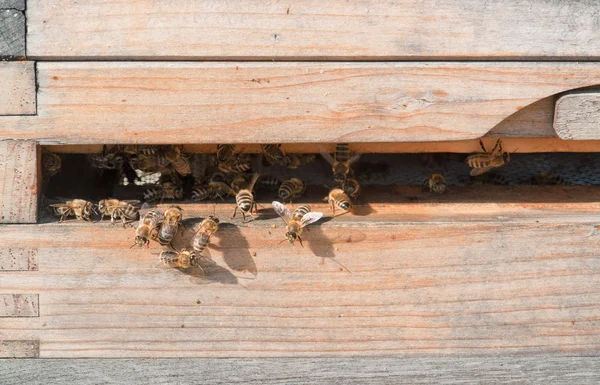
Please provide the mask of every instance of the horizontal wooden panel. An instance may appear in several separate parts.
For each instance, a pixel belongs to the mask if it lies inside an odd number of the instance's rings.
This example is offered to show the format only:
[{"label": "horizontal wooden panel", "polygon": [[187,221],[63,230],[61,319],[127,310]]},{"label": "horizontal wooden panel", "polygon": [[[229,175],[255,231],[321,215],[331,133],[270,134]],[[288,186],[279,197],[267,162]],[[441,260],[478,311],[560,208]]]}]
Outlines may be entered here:
[{"label": "horizontal wooden panel", "polygon": [[37,248],[21,248],[23,247],[10,248],[2,247],[0,250],[0,271],[34,271],[38,270]]},{"label": "horizontal wooden panel", "polygon": [[0,117],[0,137],[38,140],[42,144],[155,143],[184,143],[353,142],[407,142],[475,139],[484,135],[500,122],[531,103],[566,90],[600,83],[600,66],[593,63],[260,63],[137,63],[60,63],[38,64],[38,115],[33,117]]},{"label": "horizontal wooden panel", "polygon": [[556,106],[554,126],[559,138],[571,140],[600,139],[600,91],[596,90],[594,91],[585,91],[569,93],[560,97],[556,102]]},{"label": "horizontal wooden panel", "polygon": [[36,141],[10,140],[0,140],[0,223],[33,223],[37,222],[38,192],[39,174],[38,172],[39,150]]},{"label": "horizontal wooden panel", "polygon": [[0,317],[37,317],[39,314],[39,298],[37,294],[0,294]]},{"label": "horizontal wooden panel", "polygon": [[26,25],[24,12],[16,9],[2,9],[4,5],[0,1],[0,58],[5,59],[25,58],[25,29]]},{"label": "horizontal wooden panel", "polygon": [[36,112],[36,101],[35,72],[34,63],[30,61],[19,61],[17,62],[0,62],[0,78],[3,80],[0,83],[0,116],[7,115],[34,115]]},{"label": "horizontal wooden panel", "polygon": [[51,1],[29,0],[28,5],[27,55],[36,58],[68,59],[72,58],[229,59],[353,59],[479,58],[596,58],[600,56],[600,44],[596,23],[600,5],[592,1],[566,2],[509,0],[498,2],[479,0],[418,1],[404,0],[389,2],[366,0],[348,2],[344,0],[288,2],[253,0],[217,1],[171,0],[158,2],[103,0],[85,2],[70,0]]},{"label": "horizontal wooden panel", "polygon": [[[282,243],[284,225],[267,209],[262,210],[263,219],[242,226],[240,220],[228,221],[232,204],[183,205],[187,217],[206,216],[215,210],[224,223],[213,239],[209,254],[215,263],[203,262],[204,275],[157,267],[159,248],[154,244],[148,249],[128,249],[133,242],[134,229],[102,223],[65,222],[40,225],[6,226],[0,234],[0,243],[40,247],[39,258],[45,269],[34,275],[0,273],[4,290],[38,292],[44,299],[39,323],[8,322],[3,331],[7,336],[39,333],[42,357],[206,357],[401,356],[563,352],[582,354],[597,352],[600,345],[599,319],[600,313],[600,264],[598,260],[600,207],[591,189],[553,189],[544,196],[545,189],[509,189],[475,201],[414,203],[407,197],[403,202],[361,205],[355,216],[343,215],[314,226],[305,235],[304,248]],[[589,203],[582,192],[589,191]],[[315,204],[315,211],[325,207]]]},{"label": "horizontal wooden panel", "polygon": [[540,100],[525,107],[516,112],[502,121],[488,132],[485,136],[498,138],[507,137],[516,137],[547,138],[556,137],[556,133],[553,126],[554,117],[555,97],[551,96]]},{"label": "horizontal wooden panel", "polygon": [[33,340],[0,340],[0,358],[35,358],[39,357],[39,341]]}]

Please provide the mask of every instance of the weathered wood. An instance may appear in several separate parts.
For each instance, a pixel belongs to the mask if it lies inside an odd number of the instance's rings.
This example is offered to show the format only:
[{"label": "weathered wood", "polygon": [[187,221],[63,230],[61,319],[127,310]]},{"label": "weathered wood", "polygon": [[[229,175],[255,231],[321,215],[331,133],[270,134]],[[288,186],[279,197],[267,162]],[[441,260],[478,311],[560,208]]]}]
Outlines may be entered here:
[{"label": "weathered wood", "polygon": [[[5,226],[0,234],[0,243],[7,246],[40,247],[39,259],[44,268],[37,274],[0,273],[4,291],[40,294],[43,299],[39,319],[11,319],[0,329],[0,340],[39,335],[41,357],[163,357],[402,356],[568,352],[572,354],[595,353],[600,347],[600,295],[596,289],[600,284],[599,236],[600,210],[596,189],[522,189],[491,190],[485,195],[458,190],[457,194],[468,198],[445,203],[435,198],[429,203],[415,203],[407,196],[400,201],[359,206],[356,216],[343,215],[314,226],[304,236],[304,248],[282,243],[284,226],[266,207],[261,214],[267,218],[241,226],[241,220],[228,221],[232,204],[183,205],[187,217],[216,213],[225,222],[212,240],[210,255],[215,264],[203,262],[204,275],[157,267],[159,248],[154,244],[148,249],[130,249],[135,229],[101,223],[68,222],[59,224]],[[314,204],[314,210],[324,210],[324,204]],[[176,248],[186,244],[186,239],[176,242]],[[351,272],[345,271],[332,257]]]},{"label": "weathered wood", "polygon": [[[39,357],[39,341],[31,340],[0,340],[0,358],[35,358]],[[5,360],[0,360],[0,365],[5,362]]]},{"label": "weathered wood", "polygon": [[443,58],[447,59],[596,58],[600,57],[600,43],[596,21],[600,13],[600,4],[592,0],[566,2],[554,1],[531,2],[520,0],[493,2],[483,0],[409,1],[382,2],[375,0],[346,1],[336,0],[325,2],[314,0],[292,3],[256,0],[251,1],[169,0],[148,6],[145,0],[126,1],[99,0],[92,3],[72,0],[53,1],[29,0],[28,5],[28,57],[57,59],[106,58],[179,59],[267,59],[274,58],[297,59],[342,59],[346,60]]},{"label": "weathered wood", "polygon": [[600,83],[600,67],[593,63],[259,63],[132,63],[128,62],[76,63],[38,63],[38,116],[0,118],[0,137],[38,140],[42,144],[155,143],[219,143],[225,139],[237,143],[298,142],[399,142],[462,140],[481,137],[505,118],[522,108],[544,97],[571,89]]},{"label": "weathered wood", "polygon": [[[0,79],[3,79],[0,83],[0,117],[3,115],[34,115],[36,111],[35,69],[33,62],[19,61],[17,62],[0,62]],[[0,135],[0,138],[4,137]]]},{"label": "weathered wood", "polygon": [[485,136],[498,138],[507,137],[517,137],[548,138],[555,137],[556,133],[553,126],[554,116],[555,98],[553,96],[542,99],[523,108],[513,114],[502,121],[488,132]]},{"label": "weathered wood", "polygon": [[39,299],[37,294],[0,294],[0,317],[35,317],[39,316],[38,305],[39,307]]},{"label": "weathered wood", "polygon": [[11,9],[24,10],[25,8],[25,0],[0,0],[0,9]]},{"label": "weathered wood", "polygon": [[556,106],[554,124],[555,129],[559,137],[563,139],[571,140],[600,139],[600,91],[596,90],[594,91],[584,91],[568,93],[560,97],[556,102]]},{"label": "weathered wood", "polygon": [[15,248],[0,248],[0,271],[37,271],[38,269],[37,249],[33,248],[24,248],[19,247]]},{"label": "weathered wood", "polygon": [[576,357],[554,354],[550,355],[520,356],[435,357],[394,358],[386,357],[339,358],[219,359],[101,359],[73,360],[43,359],[23,361],[7,360],[0,361],[0,375],[6,385],[21,384],[46,385],[50,379],[57,383],[73,383],[83,385],[105,383],[147,384],[152,383],[168,384],[179,383],[209,383],[282,384],[428,384],[434,383],[455,384],[507,383],[548,384],[597,384],[600,380],[600,375],[597,369],[600,364],[600,357]]},{"label": "weathered wood", "polygon": [[2,9],[2,2],[0,2],[0,59],[9,59],[25,57],[25,17],[22,11],[15,9]]},{"label": "weathered wood", "polygon": [[37,219],[37,210],[39,182],[38,178],[39,174],[38,170],[40,158],[39,150],[35,141],[10,140],[0,140],[0,223],[35,223]]}]

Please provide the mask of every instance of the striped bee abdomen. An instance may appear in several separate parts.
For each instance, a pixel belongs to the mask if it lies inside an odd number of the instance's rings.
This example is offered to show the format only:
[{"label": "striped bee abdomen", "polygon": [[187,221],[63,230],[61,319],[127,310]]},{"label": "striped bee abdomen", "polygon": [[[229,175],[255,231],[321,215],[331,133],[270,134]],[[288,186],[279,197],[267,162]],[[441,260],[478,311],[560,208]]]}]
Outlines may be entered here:
[{"label": "striped bee abdomen", "polygon": [[302,205],[295,209],[292,215],[292,218],[295,220],[301,220],[304,215],[311,211],[310,207],[307,205]]},{"label": "striped bee abdomen", "polygon": [[253,195],[253,194],[247,190],[241,190],[236,196],[236,202],[241,211],[248,213],[252,208],[254,200]]}]

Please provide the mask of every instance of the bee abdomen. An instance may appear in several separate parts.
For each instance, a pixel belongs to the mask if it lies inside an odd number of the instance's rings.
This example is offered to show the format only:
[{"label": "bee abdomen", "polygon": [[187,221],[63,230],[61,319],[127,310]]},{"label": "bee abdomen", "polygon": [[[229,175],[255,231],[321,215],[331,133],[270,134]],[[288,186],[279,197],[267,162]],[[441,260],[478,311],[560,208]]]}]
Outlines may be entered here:
[{"label": "bee abdomen", "polygon": [[252,193],[246,190],[242,190],[241,192],[236,195],[236,202],[238,206],[242,211],[247,212],[252,208],[253,202],[254,201]]},{"label": "bee abdomen", "polygon": [[264,189],[270,191],[274,191],[278,190],[280,185],[281,185],[281,181],[275,177],[271,176],[262,176],[257,183],[259,189]]},{"label": "bee abdomen", "polygon": [[210,189],[206,186],[197,186],[193,188],[191,195],[191,199],[194,200],[205,200],[209,198],[211,194],[211,193]]},{"label": "bee abdomen", "polygon": [[307,205],[303,205],[296,208],[296,209],[293,213],[293,219],[298,220],[302,219],[302,217],[306,214],[311,211],[310,207]]},{"label": "bee abdomen", "polygon": [[201,232],[196,234],[197,235],[193,238],[192,245],[193,249],[199,254],[201,254],[208,245],[210,237],[210,236],[205,233]]},{"label": "bee abdomen", "polygon": [[278,195],[283,199],[291,199],[297,197],[301,195],[304,189],[304,183],[300,180],[296,178],[291,179],[287,180],[281,184],[278,191]]},{"label": "bee abdomen", "polygon": [[335,158],[335,160],[339,162],[348,162],[350,158],[350,154],[349,145],[348,143],[340,143],[336,145]]},{"label": "bee abdomen", "polygon": [[174,252],[168,251],[162,251],[159,256],[159,258],[160,262],[169,267],[177,267],[178,265],[178,254]]},{"label": "bee abdomen", "polygon": [[217,158],[220,162],[224,162],[228,160],[235,154],[235,150],[234,145],[230,144],[218,144],[217,147]]}]

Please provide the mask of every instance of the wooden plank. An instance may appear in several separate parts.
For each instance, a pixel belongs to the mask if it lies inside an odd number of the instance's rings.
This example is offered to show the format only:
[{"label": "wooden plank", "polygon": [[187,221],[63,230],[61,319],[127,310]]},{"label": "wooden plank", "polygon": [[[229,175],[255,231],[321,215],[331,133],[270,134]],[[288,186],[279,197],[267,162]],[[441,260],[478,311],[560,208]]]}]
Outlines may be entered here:
[{"label": "wooden plank", "polygon": [[551,138],[557,136],[553,126],[554,116],[555,96],[545,98],[526,106],[505,119],[489,131],[485,136],[498,138],[509,137]]},{"label": "wooden plank", "polygon": [[[34,62],[20,61],[18,62],[0,62],[0,77],[2,81],[0,84],[0,116],[7,115],[36,115],[36,109],[35,69]],[[0,49],[2,48],[0,42]],[[0,21],[1,26],[2,20]]]},{"label": "wooden plank", "polygon": [[[266,218],[242,226],[240,220],[228,221],[232,204],[219,204],[215,210],[224,223],[211,242],[210,255],[215,264],[204,263],[205,276],[198,277],[176,270],[156,267],[160,248],[153,244],[149,249],[129,249],[134,235],[133,228],[75,221],[58,224],[4,226],[0,242],[9,246],[40,247],[39,258],[45,269],[33,275],[0,272],[3,290],[40,293],[44,300],[38,322],[10,322],[4,329],[4,337],[39,334],[41,358],[120,357],[254,357],[385,356],[468,355],[553,353],[594,354],[600,347],[600,261],[598,257],[600,212],[596,189],[501,189],[470,194],[461,201],[413,203],[408,196],[393,203],[375,203],[361,206],[355,216],[343,215],[314,226],[305,235],[304,248],[280,243],[285,228],[266,208],[261,214]],[[213,204],[183,206],[188,217],[213,214]],[[316,211],[325,206],[314,204]],[[345,271],[332,257],[351,272]]]},{"label": "wooden plank", "polygon": [[480,0],[419,1],[403,0],[388,2],[373,0],[346,1],[336,0],[325,2],[314,0],[292,3],[257,0],[216,1],[171,0],[149,4],[144,0],[124,1],[104,0],[91,2],[30,0],[28,4],[28,57],[49,59],[130,58],[143,59],[301,59],[384,60],[441,58],[446,59],[472,59],[491,58],[500,59],[599,58],[600,50],[596,21],[600,10],[600,5],[594,1],[562,2],[528,2],[521,0],[509,0],[499,3]]},{"label": "wooden plank", "polygon": [[5,140],[0,140],[0,223],[35,223],[37,219],[38,187],[38,171],[40,156],[38,147],[35,141]]},{"label": "wooden plank", "polygon": [[225,359],[98,359],[76,360],[42,359],[24,361],[6,360],[0,361],[0,374],[7,385],[26,383],[32,385],[46,385],[50,377],[57,383],[97,384],[106,383],[146,384],[151,383],[173,383],[175,378],[180,383],[195,383],[200,377],[204,383],[235,383],[242,379],[246,383],[277,384],[423,384],[438,383],[451,384],[512,383],[543,384],[594,384],[600,382],[600,375],[597,368],[600,364],[600,357],[574,357],[554,354],[550,355],[520,356],[431,357],[394,358],[388,357],[327,358]]},{"label": "wooden plank", "polygon": [[14,248],[4,248],[0,248],[0,271],[38,271],[38,266],[37,249],[33,248],[24,248],[20,247]]},{"label": "wooden plank", "polygon": [[[0,358],[35,358],[39,357],[39,341],[31,340],[0,340]],[[7,362],[2,360],[1,362]]]},{"label": "wooden plank", "polygon": [[584,91],[568,93],[560,97],[556,102],[556,106],[554,126],[559,138],[571,140],[600,139],[600,91],[596,90],[592,91]]},{"label": "wooden plank", "polygon": [[0,294],[0,317],[39,317],[39,296],[36,294]]},{"label": "wooden plank", "polygon": [[42,144],[153,143],[218,143],[225,140],[236,143],[405,142],[459,140],[479,138],[516,111],[542,98],[567,90],[600,83],[600,67],[594,63],[272,63],[173,63],[105,62],[99,63],[38,63],[39,103],[37,117],[0,117],[0,137],[20,139],[36,139]]},{"label": "wooden plank", "polygon": [[0,3],[0,58],[4,59],[25,58],[25,19],[24,12],[16,9],[2,9],[2,3]]}]

